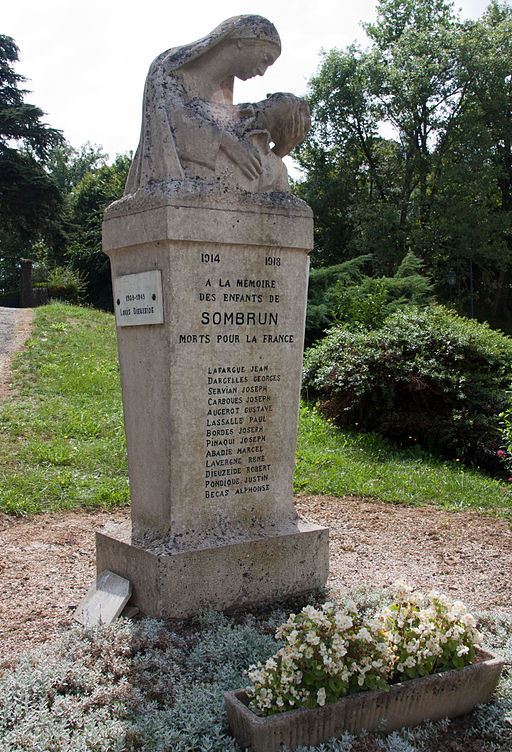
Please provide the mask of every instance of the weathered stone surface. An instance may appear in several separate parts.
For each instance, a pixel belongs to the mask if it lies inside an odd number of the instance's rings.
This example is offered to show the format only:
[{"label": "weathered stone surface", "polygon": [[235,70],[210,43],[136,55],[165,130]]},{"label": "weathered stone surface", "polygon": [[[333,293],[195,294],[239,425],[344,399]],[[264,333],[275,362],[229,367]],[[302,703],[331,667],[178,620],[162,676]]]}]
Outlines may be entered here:
[{"label": "weathered stone surface", "polygon": [[106,209],[102,245],[111,262],[132,502],[131,530],[97,535],[98,569],[111,568],[133,582],[135,603],[144,612],[160,616],[188,616],[206,607],[225,608],[280,598],[322,587],[327,579],[328,531],[301,523],[295,510],[292,492],[309,257],[313,242],[312,212],[306,204],[290,194],[282,157],[302,139],[310,126],[307,105],[290,94],[277,94],[261,103],[236,107],[232,100],[233,76],[245,79],[264,72],[281,50],[274,25],[257,15],[230,18],[201,41],[162,53],[151,66],[145,89],[141,138],[129,175],[124,198]]},{"label": "weathered stone surface", "polygon": [[392,685],[389,690],[369,691],[351,695],[334,703],[311,709],[301,709],[280,713],[266,717],[259,717],[249,710],[245,693],[241,690],[225,693],[225,703],[230,729],[242,748],[250,747],[253,752],[278,752],[285,747],[290,750],[322,744],[332,738],[340,737],[344,732],[355,734],[377,730],[390,732],[403,727],[412,727],[428,720],[432,721],[464,715],[474,709],[476,705],[488,702],[497,686],[504,663],[503,659],[491,653],[482,651],[481,660],[462,669],[449,671]]},{"label": "weathered stone surface", "polygon": [[[110,251],[113,279],[144,269],[161,269],[165,292],[163,326],[119,327],[118,336],[132,497],[133,536],[140,543],[162,540],[162,545],[175,550],[234,541],[287,529],[297,518],[291,497],[302,358],[308,259],[305,249],[266,245],[271,233],[277,234],[278,217],[274,217],[270,233],[260,213],[254,211],[261,224],[254,223],[251,245],[236,242],[237,227],[245,238],[244,222],[229,227],[232,243],[201,243],[169,240]],[[309,218],[295,217],[296,236],[301,242],[310,226]],[[225,213],[219,210],[212,222],[217,228],[225,222]]]},{"label": "weathered stone surface", "polygon": [[127,181],[126,194],[131,197],[139,192],[165,191],[164,184],[169,181],[199,180],[214,183],[219,181],[230,189],[258,193],[272,191],[289,192],[287,173],[282,158],[302,141],[310,126],[309,108],[306,102],[289,93],[277,93],[258,103],[237,105],[233,104],[233,83],[235,77],[245,80],[264,73],[280,54],[282,44],[274,25],[261,16],[247,15],[227,19],[202,40],[164,51],[152,62],[146,81],[143,103],[143,116],[140,140]]},{"label": "weathered stone surface", "polygon": [[187,618],[209,607],[221,610],[284,599],[291,596],[316,590],[324,586],[328,573],[328,530],[299,520],[293,532],[251,539],[240,542],[166,554],[158,553],[158,547],[142,547],[132,543],[130,526],[119,526],[97,534],[97,569],[114,568],[133,583],[132,603],[145,613],[158,618]]},{"label": "weathered stone surface", "polygon": [[126,606],[121,614],[122,618],[127,619],[133,619],[137,616],[138,616],[140,612],[139,608],[138,608],[134,606]]},{"label": "weathered stone surface", "polygon": [[[145,614],[187,616],[207,606],[222,608],[270,600],[323,587],[328,573],[327,530],[305,526],[299,521],[293,504],[292,485],[301,372],[309,249],[312,243],[312,227],[309,209],[295,205],[275,211],[250,204],[243,213],[211,203],[203,208],[171,205],[105,221],[104,243],[111,260],[113,279],[155,268],[161,271],[164,295],[162,325],[117,327],[132,499],[132,529],[97,535],[98,568],[113,568],[134,583],[134,602]],[[201,243],[183,238],[186,233],[207,235],[209,227],[211,237]]]},{"label": "weathered stone surface", "polygon": [[96,626],[102,624],[107,625],[111,623],[121,614],[131,596],[132,588],[130,582],[107,568],[103,568],[99,571],[95,582],[91,587],[73,615],[75,620],[87,627]]},{"label": "weathered stone surface", "polygon": [[204,243],[271,246],[298,249],[309,252],[313,246],[313,212],[306,203],[290,194],[274,193],[240,195],[226,192],[219,186],[211,187],[202,180],[203,194],[197,196],[192,189],[185,194],[178,189],[188,185],[187,181],[167,185],[168,193],[141,195],[131,200],[123,199],[108,206],[103,227],[103,250],[107,253],[125,248],[168,240]]}]

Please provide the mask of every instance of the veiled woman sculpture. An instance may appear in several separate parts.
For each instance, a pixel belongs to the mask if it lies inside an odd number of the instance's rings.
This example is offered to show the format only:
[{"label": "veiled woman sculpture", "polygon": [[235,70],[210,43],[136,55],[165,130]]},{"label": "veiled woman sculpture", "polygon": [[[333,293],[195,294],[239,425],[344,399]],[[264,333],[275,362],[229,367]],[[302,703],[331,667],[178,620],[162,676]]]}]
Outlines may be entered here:
[{"label": "veiled woman sculpture", "polygon": [[282,157],[303,139],[309,127],[308,104],[290,94],[275,94],[256,104],[233,105],[233,81],[263,74],[281,53],[278,33],[269,20],[253,15],[229,19],[200,41],[161,53],[150,67],[145,87],[140,141],[127,180],[125,196],[106,208],[102,244],[111,262],[131,489],[131,522],[97,535],[97,570],[114,572],[132,583],[134,602],[142,612],[159,618],[188,618],[210,606],[220,610],[285,599],[324,587],[328,573],[328,530],[297,518],[292,489],[308,272],[308,254],[313,246],[312,209],[290,193]]},{"label": "veiled woman sculpture", "polygon": [[264,73],[280,54],[281,48],[279,36],[273,24],[261,16],[245,15],[227,19],[204,38],[190,44],[168,50],[158,56],[150,67],[144,91],[142,126],[140,140],[126,183],[125,195],[146,192],[179,190],[179,183],[198,187],[206,182],[253,193],[290,192],[286,168],[281,158],[303,140],[310,126],[308,103],[290,94],[274,94],[258,104],[233,105],[233,89],[234,77],[244,80]]}]

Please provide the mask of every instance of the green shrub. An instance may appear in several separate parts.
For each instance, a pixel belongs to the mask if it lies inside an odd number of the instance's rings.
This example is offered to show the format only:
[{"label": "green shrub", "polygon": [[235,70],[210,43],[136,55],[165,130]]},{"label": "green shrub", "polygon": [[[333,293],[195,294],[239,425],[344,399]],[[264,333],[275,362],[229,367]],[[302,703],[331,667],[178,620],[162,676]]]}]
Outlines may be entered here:
[{"label": "green shrub", "polygon": [[78,271],[69,267],[55,267],[49,272],[47,284],[49,298],[71,303],[77,303],[81,302],[84,296],[85,288],[85,280],[82,274]]},{"label": "green shrub", "polygon": [[363,255],[335,265],[316,269],[311,268],[309,278],[307,315],[306,322],[306,341],[308,345],[323,336],[325,330],[331,327],[337,319],[337,314],[340,303],[340,291],[356,284],[364,278],[364,269],[370,266],[372,259],[372,255]]},{"label": "green shrub", "polygon": [[498,451],[498,455],[504,466],[508,476],[508,481],[512,483],[512,395],[511,393],[507,408],[500,414],[500,423],[502,430],[502,446]]},{"label": "green shrub", "polygon": [[428,278],[422,274],[422,261],[410,251],[402,261],[393,277],[373,277],[364,275],[373,266],[373,257],[369,255],[360,256],[337,265],[318,269],[312,269],[310,273],[306,327],[306,346],[310,345],[324,335],[325,330],[337,323],[342,323],[349,328],[363,328],[374,329],[380,327],[387,317],[406,304],[425,306],[433,301],[433,288]]},{"label": "green shrub", "polygon": [[353,332],[343,326],[336,327],[317,345],[306,353],[304,384],[307,397],[319,399],[322,411],[340,425],[351,426],[367,431],[376,431],[392,439],[407,442],[415,441],[433,451],[494,470],[499,467],[498,451],[502,443],[499,414],[505,410],[512,376],[512,339],[486,325],[460,317],[439,305],[423,309],[407,306],[393,313],[378,330]]},{"label": "green shrub", "polygon": [[406,304],[413,304],[419,306],[426,306],[433,301],[433,288],[428,278],[422,274],[422,260],[409,251],[403,259],[393,277],[364,278],[354,285],[345,287],[339,290],[339,296],[337,314],[337,322],[351,328],[357,328],[361,326],[367,329],[378,329],[390,315]]},{"label": "green shrub", "polygon": [[367,329],[378,329],[390,315],[406,304],[413,304],[419,306],[427,305],[432,299],[432,287],[428,279],[420,275],[412,275],[405,277],[396,277],[366,278],[359,284],[340,290],[338,304],[337,321],[350,328],[356,328],[362,326]]}]

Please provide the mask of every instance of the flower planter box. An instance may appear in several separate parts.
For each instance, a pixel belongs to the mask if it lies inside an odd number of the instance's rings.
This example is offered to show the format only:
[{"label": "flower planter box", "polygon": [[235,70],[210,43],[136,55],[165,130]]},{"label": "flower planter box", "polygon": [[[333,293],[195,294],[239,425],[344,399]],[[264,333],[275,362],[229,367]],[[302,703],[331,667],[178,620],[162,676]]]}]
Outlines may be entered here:
[{"label": "flower planter box", "polygon": [[225,693],[225,703],[230,729],[242,748],[251,747],[254,752],[279,752],[284,744],[292,750],[300,746],[315,746],[345,732],[358,733],[364,730],[370,732],[377,729],[389,732],[405,726],[411,727],[425,721],[460,716],[472,710],[475,706],[489,701],[498,683],[504,661],[490,652],[480,651],[477,661],[463,669],[444,672],[392,685],[388,691],[369,691],[351,695],[334,703],[311,709],[297,709],[261,718],[248,709],[248,699],[243,689]]}]

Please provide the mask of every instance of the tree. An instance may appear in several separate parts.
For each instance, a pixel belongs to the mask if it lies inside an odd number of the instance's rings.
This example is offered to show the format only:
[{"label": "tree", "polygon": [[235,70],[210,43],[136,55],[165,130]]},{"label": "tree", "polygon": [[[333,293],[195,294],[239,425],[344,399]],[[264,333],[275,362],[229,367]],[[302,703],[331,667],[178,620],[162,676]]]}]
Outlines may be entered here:
[{"label": "tree", "polygon": [[441,157],[442,165],[432,206],[430,226],[424,234],[431,249],[430,260],[433,276],[444,279],[449,268],[456,272],[456,295],[461,309],[467,312],[475,307],[478,316],[510,331],[512,324],[512,307],[509,292],[512,259],[510,238],[512,229],[512,98],[512,9],[508,6],[493,1],[480,20],[466,23],[459,53],[467,84],[464,103],[454,123],[449,148]]},{"label": "tree", "polygon": [[86,281],[85,301],[100,308],[112,310],[112,294],[110,272],[108,258],[102,251],[101,238],[101,228],[104,210],[108,204],[122,196],[131,160],[130,155],[118,155],[111,165],[105,164],[94,170],[87,171],[71,193],[70,204],[68,243],[65,253],[67,263],[82,274]]},{"label": "tree", "polygon": [[[512,325],[512,302],[509,295],[512,266],[512,27],[512,9],[509,5],[493,0],[480,20],[469,25],[470,37],[467,52],[467,65],[472,77],[472,109],[466,118],[467,124],[470,116],[480,131],[480,140],[485,139],[485,158],[480,161],[479,170],[487,174],[490,185],[484,198],[490,204],[489,221],[491,228],[485,248],[487,258],[491,257],[492,263],[483,263],[483,268],[488,274],[487,287],[490,318],[497,324],[507,320]],[[481,193],[476,199],[482,203]]]},{"label": "tree", "polygon": [[20,256],[31,255],[31,244],[42,236],[53,240],[58,234],[58,220],[62,206],[62,193],[43,167],[50,151],[63,141],[61,132],[42,123],[43,112],[37,107],[24,101],[26,91],[19,87],[25,78],[15,72],[14,65],[18,59],[18,49],[13,39],[0,34],[0,267],[0,286],[4,291],[17,285],[17,263]]},{"label": "tree", "polygon": [[93,172],[106,163],[108,155],[103,150],[101,146],[87,142],[77,149],[65,142],[56,147],[50,153],[46,165],[46,169],[61,190],[66,196],[70,196],[72,191],[85,176],[89,172]]},{"label": "tree", "polygon": [[0,219],[3,229],[13,233],[23,240],[29,240],[50,229],[61,204],[61,194],[55,183],[44,170],[44,164],[51,150],[63,141],[61,132],[48,126],[42,122],[43,113],[41,109],[24,101],[26,91],[18,88],[25,78],[15,72],[13,66],[18,59],[18,49],[13,39],[0,34]]},{"label": "tree", "polygon": [[[317,75],[311,80],[309,93],[313,126],[309,138],[296,154],[307,174],[298,191],[314,208],[317,218],[315,266],[335,264],[368,252],[375,258],[375,273],[389,277],[410,250],[422,261],[439,297],[467,312],[476,304],[476,314],[498,325],[512,327],[512,301],[508,301],[512,260],[510,241],[512,226],[512,8],[494,0],[479,21],[462,23],[448,0],[379,0],[376,23],[365,26],[371,43],[367,51],[354,47],[327,52]],[[450,288],[446,280],[451,269],[456,273],[456,288]]]},{"label": "tree", "polygon": [[429,279],[423,272],[423,263],[412,252],[408,252],[393,277],[367,275],[375,271],[374,259],[370,254],[362,255],[341,263],[311,270],[309,284],[305,343],[307,348],[323,336],[333,325],[342,323],[344,327],[358,330],[362,328],[373,329],[380,327],[387,318],[404,304],[413,304],[423,308],[434,301],[433,289]]},{"label": "tree", "polygon": [[378,4],[377,24],[367,24],[366,30],[374,45],[371,55],[372,79],[372,95],[380,100],[382,118],[395,128],[401,145],[403,167],[400,204],[400,222],[404,224],[413,205],[412,194],[417,192],[416,215],[421,227],[425,227],[429,221],[431,206],[436,193],[444,155],[450,146],[452,134],[467,93],[468,78],[459,53],[464,40],[464,28],[453,11],[452,4],[444,0],[381,0]]},{"label": "tree", "polygon": [[309,279],[305,342],[306,346],[310,346],[314,341],[322,337],[326,330],[335,323],[340,305],[340,298],[343,289],[356,285],[363,280],[365,270],[371,266],[373,260],[371,255],[367,254],[338,264],[311,270]]},{"label": "tree", "polygon": [[[378,224],[371,222],[373,231],[367,232],[368,220],[374,209],[377,217],[388,216],[388,198],[385,188],[385,173],[395,167],[394,145],[381,138],[378,131],[381,109],[379,103],[371,96],[370,71],[365,55],[353,46],[346,51],[332,50],[326,54],[319,72],[310,82],[309,100],[311,105],[313,126],[308,138],[296,152],[297,159],[307,174],[306,180],[297,187],[300,194],[315,210],[315,230],[316,252],[312,259],[316,266],[332,264],[369,252],[375,257],[377,266],[385,267],[385,243],[379,242]],[[386,222],[386,233],[391,227]]]},{"label": "tree", "polygon": [[38,250],[39,258],[50,268],[63,266],[67,264],[66,255],[67,249],[76,231],[75,222],[73,218],[74,191],[84,177],[89,173],[95,171],[105,164],[108,156],[100,146],[87,143],[77,148],[64,141],[51,150],[45,164],[45,169],[62,194],[62,204],[53,235],[48,242],[38,244]]},{"label": "tree", "polygon": [[[336,160],[343,174],[349,168],[353,174],[353,223],[351,239],[355,254],[362,252],[361,241],[378,259],[381,255],[388,272],[393,258],[399,262],[411,245],[411,227],[418,223],[423,228],[428,226],[432,202],[436,194],[444,152],[450,147],[451,135],[467,91],[466,75],[457,55],[462,27],[446,0],[380,0],[377,6],[377,23],[365,26],[373,46],[366,52],[352,46],[345,51],[333,50],[325,56],[320,72],[309,84],[314,127],[310,141],[298,156],[306,170],[310,165],[310,143]],[[422,256],[429,248],[422,248],[422,237],[416,233],[414,250]],[[369,248],[368,239],[378,238],[378,248]],[[383,129],[394,134],[394,138],[382,138]]]}]

